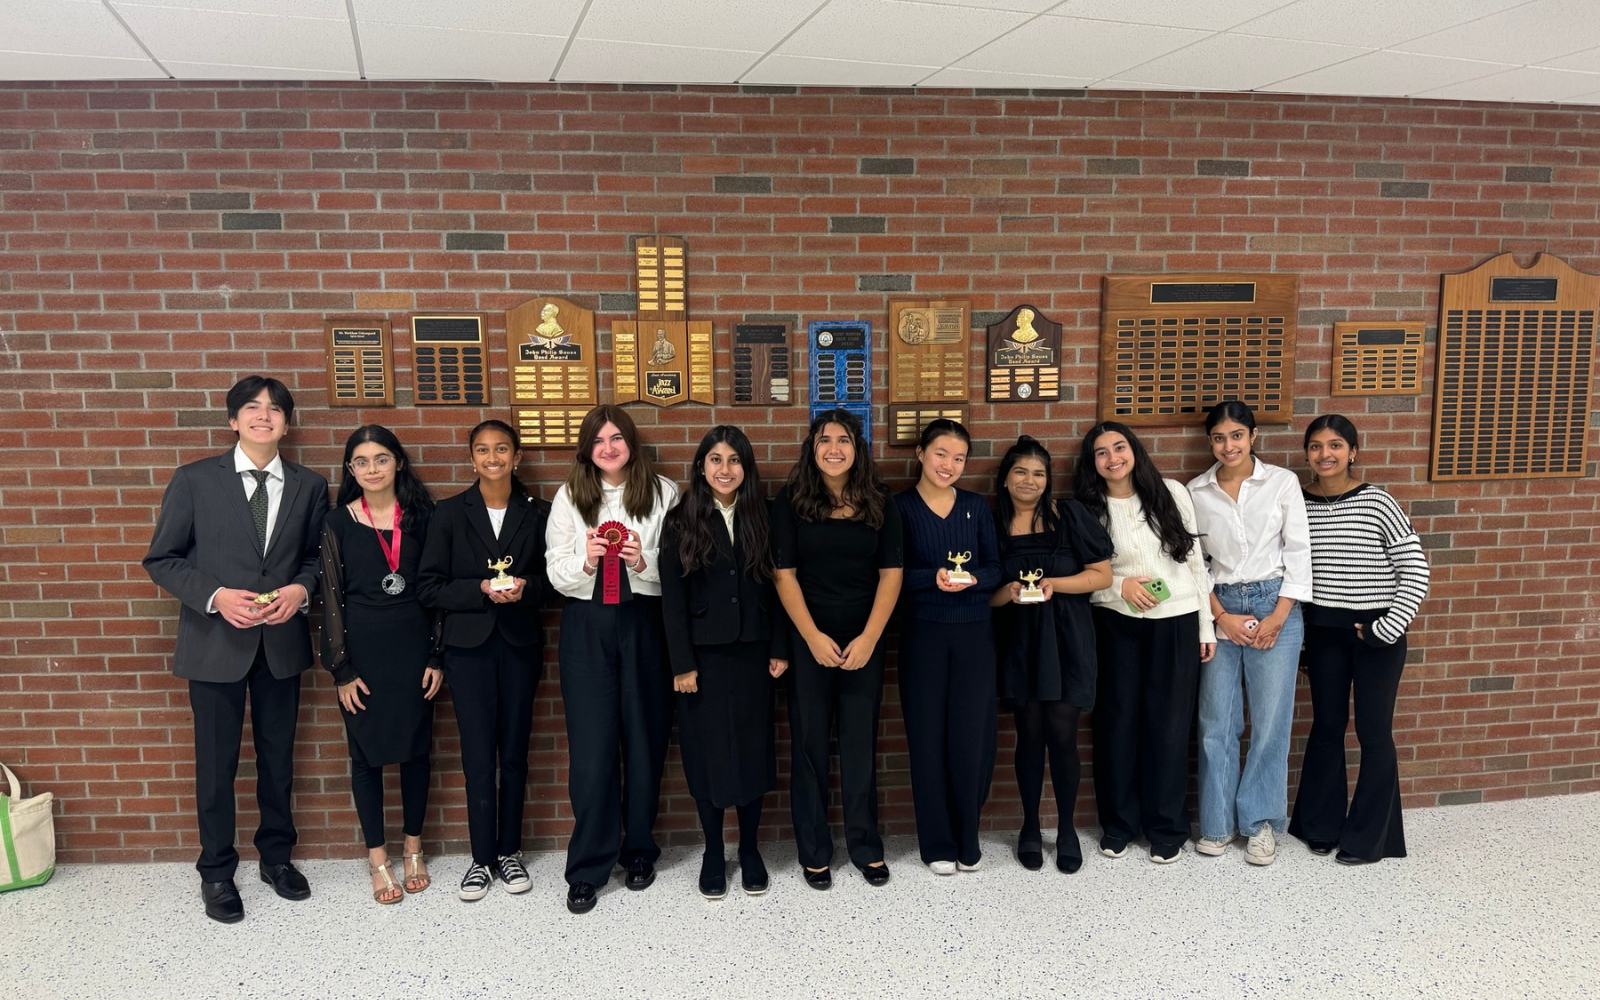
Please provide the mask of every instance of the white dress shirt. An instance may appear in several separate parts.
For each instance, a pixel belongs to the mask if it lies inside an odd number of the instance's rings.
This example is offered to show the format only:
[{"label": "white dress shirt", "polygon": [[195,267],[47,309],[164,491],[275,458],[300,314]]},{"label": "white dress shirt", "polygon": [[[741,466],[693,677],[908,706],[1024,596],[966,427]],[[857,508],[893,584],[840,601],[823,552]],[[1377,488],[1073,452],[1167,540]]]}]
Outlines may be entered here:
[{"label": "white dress shirt", "polygon": [[[266,548],[270,545],[277,522],[285,483],[281,454],[276,454],[262,471],[269,473],[265,482],[268,500],[266,535]],[[257,479],[251,473],[258,468],[244,452],[241,446],[237,445],[233,452],[235,470],[241,480],[247,502],[254,494],[257,487]],[[216,594],[225,588],[219,588],[207,603],[207,613],[217,613],[214,604]],[[302,611],[308,606],[308,600],[301,604]]]},{"label": "white dress shirt", "polygon": [[565,596],[586,600],[593,598],[600,572],[588,573],[585,569],[588,531],[607,521],[616,520],[639,535],[644,569],[638,573],[628,566],[630,592],[637,595],[660,596],[661,590],[657,559],[664,516],[677,500],[678,490],[673,481],[657,476],[657,502],[649,515],[641,521],[628,515],[623,505],[624,485],[612,486],[602,483],[602,498],[594,525],[586,524],[569,498],[565,484],[559,489],[553,501],[546,534],[547,573],[552,586]]},{"label": "white dress shirt", "polygon": [[1216,482],[1220,461],[1188,484],[1210,578],[1215,585],[1222,585],[1282,579],[1278,596],[1305,602],[1314,596],[1309,525],[1299,480],[1293,473],[1253,457],[1254,469],[1240,485],[1237,502]]},{"label": "white dress shirt", "polygon": [[737,500],[725,506],[713,496],[713,504],[724,520],[729,536],[730,542],[735,541],[734,530],[734,517]]}]

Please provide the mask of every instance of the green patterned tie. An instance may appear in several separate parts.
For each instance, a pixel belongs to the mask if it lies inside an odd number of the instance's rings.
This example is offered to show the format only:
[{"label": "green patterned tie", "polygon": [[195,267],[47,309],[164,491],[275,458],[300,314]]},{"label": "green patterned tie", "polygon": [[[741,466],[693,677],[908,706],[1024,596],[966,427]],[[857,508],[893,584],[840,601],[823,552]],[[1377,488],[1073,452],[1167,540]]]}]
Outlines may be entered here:
[{"label": "green patterned tie", "polygon": [[248,470],[256,480],[256,487],[248,501],[259,541],[265,551],[269,508],[269,500],[267,486],[268,472],[263,470]]}]

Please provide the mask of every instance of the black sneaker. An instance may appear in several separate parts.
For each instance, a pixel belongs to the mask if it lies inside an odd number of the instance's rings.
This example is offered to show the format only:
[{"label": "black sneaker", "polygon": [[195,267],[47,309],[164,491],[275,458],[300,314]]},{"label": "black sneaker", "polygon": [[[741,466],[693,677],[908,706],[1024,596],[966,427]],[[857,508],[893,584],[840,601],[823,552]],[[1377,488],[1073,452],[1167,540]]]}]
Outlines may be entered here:
[{"label": "black sneaker", "polygon": [[462,901],[475,901],[484,898],[488,893],[492,880],[492,876],[488,867],[473,863],[468,869],[461,881],[458,896]]},{"label": "black sneaker", "polygon": [[501,881],[504,889],[509,893],[520,894],[528,891],[531,887],[531,880],[518,855],[500,856],[494,864],[494,873]]},{"label": "black sneaker", "polygon": [[1098,848],[1101,854],[1109,858],[1120,859],[1128,853],[1129,841],[1113,837],[1109,835],[1103,835],[1099,842]]}]

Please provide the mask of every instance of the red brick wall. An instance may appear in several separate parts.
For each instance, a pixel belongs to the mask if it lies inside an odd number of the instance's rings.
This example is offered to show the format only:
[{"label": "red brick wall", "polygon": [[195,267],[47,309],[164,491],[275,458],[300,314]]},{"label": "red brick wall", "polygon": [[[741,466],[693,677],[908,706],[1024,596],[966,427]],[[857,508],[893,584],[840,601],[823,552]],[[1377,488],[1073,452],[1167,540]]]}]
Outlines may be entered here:
[{"label": "red brick wall", "polygon": [[[971,407],[976,455],[966,484],[987,490],[997,455],[1020,429],[1045,439],[1065,462],[1095,412],[1099,277],[1108,271],[1267,270],[1302,274],[1296,427],[1263,434],[1265,456],[1303,470],[1296,442],[1309,414],[1338,408],[1364,431],[1363,468],[1408,504],[1435,564],[1434,592],[1416,626],[1396,720],[1408,806],[1600,789],[1597,479],[1434,484],[1426,481],[1432,378],[1424,396],[1329,400],[1330,324],[1345,319],[1436,320],[1438,277],[1505,250],[1551,252],[1600,272],[1600,116],[1593,110],[1389,100],[1116,94],[532,86],[528,85],[0,85],[0,755],[38,789],[58,793],[62,857],[71,861],[193,858],[191,733],[185,691],[167,672],[177,608],[138,567],[171,468],[227,447],[222,393],[240,374],[262,371],[286,378],[300,403],[287,454],[330,473],[349,428],[370,419],[397,429],[441,495],[465,482],[464,429],[484,415],[506,415],[502,385],[492,407],[331,411],[325,407],[323,317],[358,312],[403,320],[415,310],[483,310],[500,336],[504,310],[543,293],[598,308],[601,329],[627,313],[630,235],[663,231],[689,238],[692,315],[714,321],[723,358],[731,323],[755,314],[885,321],[885,288],[970,297],[977,311],[1032,303],[1066,326],[1065,403]],[[305,854],[351,855],[359,849],[341,725],[326,674],[309,673],[300,730],[296,801]],[[693,406],[633,409],[671,474],[680,475],[704,427],[725,420],[751,427],[768,478],[780,478],[795,457],[805,412]],[[528,846],[558,848],[568,827],[561,704],[549,670],[537,705]],[[432,848],[465,849],[454,718],[443,698],[428,835]],[[911,832],[906,760],[891,672],[881,767],[886,831]],[[1150,434],[1160,466],[1187,479],[1208,462],[1198,429]],[[1014,830],[1017,812],[1006,719],[990,817],[995,830]],[[694,810],[671,763],[661,826],[673,840],[693,839]],[[523,474],[550,496],[570,453],[533,451]],[[910,481],[909,452],[878,446],[897,485]],[[769,835],[785,835],[786,796],[769,798]],[[395,350],[402,398],[410,394],[408,334]]]}]

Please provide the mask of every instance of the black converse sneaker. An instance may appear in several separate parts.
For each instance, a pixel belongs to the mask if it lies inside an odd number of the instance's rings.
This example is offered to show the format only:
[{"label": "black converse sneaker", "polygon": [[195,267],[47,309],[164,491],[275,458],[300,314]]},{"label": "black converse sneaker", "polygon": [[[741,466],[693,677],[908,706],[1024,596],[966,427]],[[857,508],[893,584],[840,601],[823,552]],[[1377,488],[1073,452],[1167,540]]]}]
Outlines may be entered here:
[{"label": "black converse sneaker", "polygon": [[494,868],[506,891],[513,894],[526,893],[531,887],[531,880],[518,854],[499,857],[495,863]]},{"label": "black converse sneaker", "polygon": [[461,881],[458,896],[462,901],[474,901],[482,899],[488,893],[492,879],[489,869],[485,866],[473,863],[468,869]]}]

